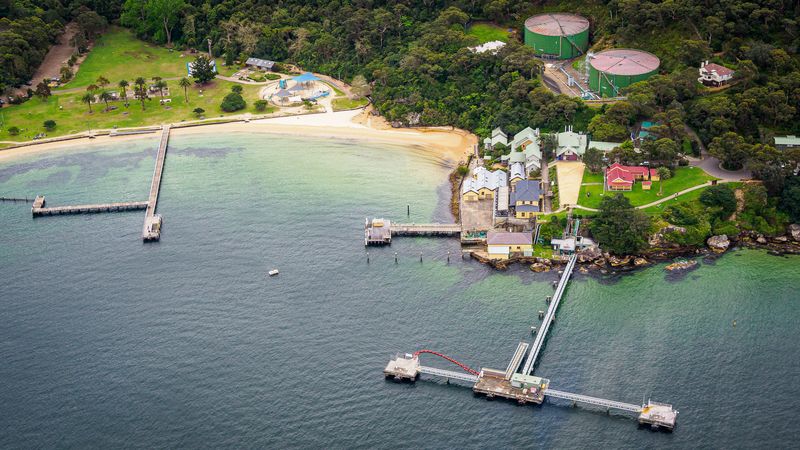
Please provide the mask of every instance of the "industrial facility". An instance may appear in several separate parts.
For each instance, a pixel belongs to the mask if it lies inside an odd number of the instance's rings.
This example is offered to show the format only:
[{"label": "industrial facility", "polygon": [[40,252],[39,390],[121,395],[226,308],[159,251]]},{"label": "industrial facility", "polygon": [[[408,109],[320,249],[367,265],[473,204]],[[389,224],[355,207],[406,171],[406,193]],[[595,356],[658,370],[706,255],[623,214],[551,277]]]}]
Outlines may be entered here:
[{"label": "industrial facility", "polygon": [[603,97],[618,97],[620,90],[634,83],[645,80],[657,72],[661,62],[658,57],[648,52],[630,49],[611,49],[589,56],[589,89]]},{"label": "industrial facility", "polygon": [[589,21],[582,16],[566,13],[554,13],[532,16],[525,21],[524,40],[525,44],[533,48],[538,56],[547,58],[564,59],[573,58],[585,53],[589,44]]}]

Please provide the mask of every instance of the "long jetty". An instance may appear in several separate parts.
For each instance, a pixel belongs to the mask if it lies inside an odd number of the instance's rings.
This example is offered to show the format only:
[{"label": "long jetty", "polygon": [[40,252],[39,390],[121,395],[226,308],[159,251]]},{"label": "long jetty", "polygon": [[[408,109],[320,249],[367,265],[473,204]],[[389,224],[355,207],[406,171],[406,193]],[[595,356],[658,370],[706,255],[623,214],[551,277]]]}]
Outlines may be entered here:
[{"label": "long jetty", "polygon": [[148,202],[119,202],[117,203],[96,204],[76,205],[53,207],[37,207],[32,208],[32,216],[62,215],[79,214],[88,214],[95,213],[128,211],[145,209]]},{"label": "long jetty", "polygon": [[162,134],[156,158],[155,166],[151,184],[150,192],[147,204],[142,236],[144,241],[150,241],[159,240],[161,231],[162,219],[160,215],[155,214],[159,195],[163,171],[169,139],[170,129],[170,125],[165,125],[162,129]]},{"label": "long jetty", "polygon": [[[424,350],[402,356],[396,356],[390,360],[383,372],[387,379],[415,382],[422,374],[443,378],[448,381],[453,380],[471,383],[473,392],[490,398],[499,397],[515,401],[521,404],[531,403],[542,404],[546,398],[566,400],[574,406],[580,404],[604,409],[636,414],[640,424],[672,431],[676,423],[678,412],[669,404],[650,401],[640,405],[567,392],[550,388],[550,380],[533,374],[534,367],[576,264],[577,256],[572,254],[565,268],[553,296],[548,298],[549,305],[545,313],[539,312],[542,322],[530,348],[527,342],[519,343],[505,371],[488,368],[483,368],[478,372],[449,357],[433,351]],[[419,357],[423,352],[439,356],[459,366],[464,372],[460,372],[420,365]],[[517,372],[526,353],[528,355],[521,373]]]},{"label": "long jetty", "polygon": [[577,260],[577,255],[572,255],[567,264],[546,312],[543,317],[542,322],[537,333],[523,369],[523,374],[532,374],[535,363],[542,348],[547,334],[551,325],[554,320],[556,311],[572,274]]},{"label": "long jetty", "polygon": [[440,223],[418,224],[396,224],[392,223],[390,227],[392,235],[401,236],[458,236],[461,232],[461,228],[460,224],[452,223]]}]

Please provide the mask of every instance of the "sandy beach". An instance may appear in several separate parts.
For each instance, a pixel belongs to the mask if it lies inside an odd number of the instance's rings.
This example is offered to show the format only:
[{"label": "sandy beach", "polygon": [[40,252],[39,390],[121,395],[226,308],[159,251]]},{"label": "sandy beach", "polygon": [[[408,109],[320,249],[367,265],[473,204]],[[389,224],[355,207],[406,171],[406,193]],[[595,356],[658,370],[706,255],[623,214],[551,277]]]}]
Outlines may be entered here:
[{"label": "sandy beach", "polygon": [[[296,136],[369,141],[410,147],[431,152],[453,165],[465,160],[477,142],[476,136],[464,130],[444,128],[423,128],[395,129],[388,125],[381,116],[373,116],[364,110],[354,110],[341,112],[282,117],[254,120],[247,122],[238,122],[178,128],[173,128],[172,134],[176,136],[193,134],[234,132],[239,133],[272,133]],[[0,163],[20,156],[46,152],[62,148],[88,146],[101,146],[108,143],[147,138],[154,139],[154,134],[111,136],[98,136],[93,139],[84,138],[45,143],[0,150]]]}]

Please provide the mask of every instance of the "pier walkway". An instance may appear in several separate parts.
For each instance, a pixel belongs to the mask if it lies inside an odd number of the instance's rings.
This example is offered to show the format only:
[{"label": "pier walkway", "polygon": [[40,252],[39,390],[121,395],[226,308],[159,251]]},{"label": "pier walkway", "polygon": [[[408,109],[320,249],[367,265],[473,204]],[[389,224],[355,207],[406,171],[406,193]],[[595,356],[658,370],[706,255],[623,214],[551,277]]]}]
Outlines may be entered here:
[{"label": "pier walkway", "polygon": [[147,204],[142,236],[144,241],[160,240],[162,219],[160,215],[155,214],[157,206],[158,199],[169,138],[170,130],[170,125],[164,125],[162,129],[162,134],[156,158],[156,162],[152,179],[150,192]]},{"label": "pier walkway", "polygon": [[545,338],[554,319],[556,311],[572,274],[577,260],[577,255],[573,254],[570,258],[565,268],[561,278],[540,326],[533,343],[527,360],[523,368],[523,374],[527,375],[531,374],[539,354],[543,346]]},{"label": "pier walkway", "polygon": [[401,224],[393,223],[389,220],[380,218],[365,218],[365,246],[372,245],[390,245],[393,236],[461,236],[461,224],[453,223]]},{"label": "pier walkway", "polygon": [[456,236],[461,234],[461,225],[454,223],[440,223],[418,224],[397,224],[393,223],[390,227],[392,235],[401,236]]},{"label": "pier walkway", "polygon": [[548,388],[545,392],[545,396],[567,400],[578,403],[582,403],[601,407],[609,409],[613,409],[637,413],[641,413],[643,407],[639,405],[614,401],[578,394],[569,393]]},{"label": "pier walkway", "polygon": [[75,214],[84,214],[110,212],[115,212],[141,210],[147,208],[147,202],[121,202],[117,203],[97,204],[77,205],[54,207],[32,207],[32,216],[62,215]]},{"label": "pier walkway", "polygon": [[418,368],[419,373],[437,376],[448,380],[453,379],[469,382],[475,384],[479,378],[478,376],[466,373],[453,371],[420,365]]}]

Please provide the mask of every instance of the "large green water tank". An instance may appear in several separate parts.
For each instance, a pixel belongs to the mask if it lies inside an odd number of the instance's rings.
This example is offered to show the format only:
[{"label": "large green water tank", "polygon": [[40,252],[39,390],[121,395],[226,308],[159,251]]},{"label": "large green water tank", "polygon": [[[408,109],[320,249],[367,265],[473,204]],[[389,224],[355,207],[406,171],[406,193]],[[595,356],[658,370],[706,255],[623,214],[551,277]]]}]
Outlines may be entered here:
[{"label": "large green water tank", "polygon": [[524,38],[525,44],[533,48],[539,56],[561,59],[570,59],[585,53],[588,48],[589,40],[589,21],[585,18],[574,14],[564,13],[534,15],[525,21]]},{"label": "large green water tank", "polygon": [[659,58],[648,52],[630,49],[611,49],[590,56],[589,79],[589,88],[602,97],[616,97],[620,95],[619,91],[634,83],[645,80],[657,73],[660,63]]}]

